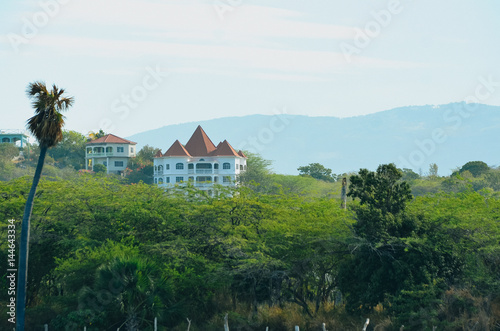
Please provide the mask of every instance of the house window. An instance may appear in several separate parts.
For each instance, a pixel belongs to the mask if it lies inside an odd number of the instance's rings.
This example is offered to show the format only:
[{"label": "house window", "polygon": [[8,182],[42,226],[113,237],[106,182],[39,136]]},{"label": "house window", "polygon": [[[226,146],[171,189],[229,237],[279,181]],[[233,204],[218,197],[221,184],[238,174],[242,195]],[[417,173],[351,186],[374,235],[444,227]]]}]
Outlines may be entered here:
[{"label": "house window", "polygon": [[182,176],[178,177],[176,177],[176,183],[184,182],[182,181],[184,180]]},{"label": "house window", "polygon": [[219,169],[219,164],[217,163],[214,164],[214,169]]},{"label": "house window", "polygon": [[122,167],[124,166],[124,162],[122,161],[115,161],[114,164],[115,167]]},{"label": "house window", "polygon": [[188,176],[188,181],[190,182],[194,182],[194,177],[190,176],[189,178]]},{"label": "house window", "polygon": [[117,147],[117,152],[119,153],[123,153],[124,151],[124,147]]},{"label": "house window", "polygon": [[230,163],[226,163],[228,162],[224,163],[223,164],[223,169],[231,169]]},{"label": "house window", "polygon": [[165,167],[166,170],[169,170],[170,169],[170,165],[168,164],[166,164]]},{"label": "house window", "polygon": [[189,165],[188,163],[188,170],[190,170],[194,169],[194,164],[190,163]]},{"label": "house window", "polygon": [[157,184],[158,184],[158,178],[154,178],[154,183]]},{"label": "house window", "polygon": [[92,154],[92,148],[87,148],[87,154]]},{"label": "house window", "polygon": [[158,181],[159,184],[163,184],[163,179],[161,176]]},{"label": "house window", "polygon": [[132,147],[130,147],[130,153],[134,153],[134,148]]},{"label": "house window", "polygon": [[230,183],[231,181],[231,177],[229,176],[223,176],[223,183]]},{"label": "house window", "polygon": [[161,172],[163,171],[163,166],[161,165],[159,166],[158,167],[158,171]]},{"label": "house window", "polygon": [[106,147],[106,153],[112,153],[113,152],[113,148],[111,147]]},{"label": "house window", "polygon": [[214,176],[214,183],[218,183],[218,176]]},{"label": "house window", "polygon": [[170,183],[170,177],[166,177],[166,183]]},{"label": "house window", "polygon": [[240,171],[243,171],[243,165],[240,165]]},{"label": "house window", "polygon": [[179,170],[183,170],[184,168],[184,167],[183,163],[177,163],[176,165],[176,169]]},{"label": "house window", "polygon": [[103,165],[107,167],[107,162],[105,161],[104,160]]}]

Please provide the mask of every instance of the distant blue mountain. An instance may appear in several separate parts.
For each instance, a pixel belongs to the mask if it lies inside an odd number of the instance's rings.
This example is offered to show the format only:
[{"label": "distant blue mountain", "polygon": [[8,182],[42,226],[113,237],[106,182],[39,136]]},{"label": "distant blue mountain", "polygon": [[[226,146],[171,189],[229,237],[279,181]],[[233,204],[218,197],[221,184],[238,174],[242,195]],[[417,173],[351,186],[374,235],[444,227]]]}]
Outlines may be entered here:
[{"label": "distant blue mountain", "polygon": [[325,117],[313,117],[294,115],[254,115],[239,117],[228,117],[204,121],[165,126],[161,128],[136,134],[127,138],[138,143],[138,149],[147,144],[161,149],[164,153],[177,138],[184,145],[199,124],[216,145],[225,139],[235,148],[258,153],[265,159],[272,160],[274,172],[284,174],[298,174],[297,167],[316,162],[320,163],[338,173],[356,171],[363,167],[374,171],[379,164],[394,162],[401,168],[410,168],[417,172],[427,173],[430,163],[438,164],[440,175],[449,175],[453,170],[469,161],[480,160],[491,166],[498,166],[500,162],[500,107],[478,104],[453,103],[439,106],[430,105],[402,107],[368,115],[347,118]]}]

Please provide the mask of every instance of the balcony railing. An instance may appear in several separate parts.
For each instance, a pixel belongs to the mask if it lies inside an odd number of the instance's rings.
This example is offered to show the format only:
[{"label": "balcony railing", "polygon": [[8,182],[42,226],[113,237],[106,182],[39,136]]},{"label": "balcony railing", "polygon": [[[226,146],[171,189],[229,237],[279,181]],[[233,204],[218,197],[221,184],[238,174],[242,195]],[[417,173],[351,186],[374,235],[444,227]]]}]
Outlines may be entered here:
[{"label": "balcony railing", "polygon": [[87,153],[87,157],[105,157],[114,156],[114,153],[110,152],[112,153]]},{"label": "balcony railing", "polygon": [[219,174],[219,170],[217,169],[188,169],[188,174]]},{"label": "balcony railing", "polygon": [[209,182],[201,182],[199,183],[195,183],[195,187],[208,187],[213,186],[213,183]]}]

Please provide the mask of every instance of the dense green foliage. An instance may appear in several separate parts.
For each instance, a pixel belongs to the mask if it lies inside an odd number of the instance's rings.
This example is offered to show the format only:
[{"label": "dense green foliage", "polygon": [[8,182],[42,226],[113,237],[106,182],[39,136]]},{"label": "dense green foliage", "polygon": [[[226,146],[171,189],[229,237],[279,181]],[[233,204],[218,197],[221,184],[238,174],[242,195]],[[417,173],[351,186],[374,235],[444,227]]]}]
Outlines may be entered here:
[{"label": "dense green foliage", "polygon": [[[359,330],[367,316],[372,319],[371,326],[385,325],[385,330],[398,330],[403,323],[406,330],[432,330],[433,325],[442,330],[466,330],[465,325],[476,323],[491,329],[500,321],[500,269],[499,228],[500,200],[488,191],[438,194],[400,200],[384,198],[369,199],[363,204],[349,200],[347,212],[341,209],[337,197],[302,194],[283,188],[269,194],[257,193],[247,187],[217,199],[204,196],[191,189],[173,194],[143,183],[130,185],[118,177],[84,173],[67,180],[41,180],[32,219],[27,319],[29,330],[48,323],[51,330],[80,329],[85,325],[89,331],[139,326],[140,330],[150,330],[155,315],[164,330],[187,330],[186,317],[192,321],[191,330],[221,330],[223,317],[228,311],[231,329],[252,330],[292,330],[295,324],[306,330],[319,330],[321,323],[326,322],[328,330]],[[0,220],[5,234],[8,219],[20,220],[31,178],[24,177],[0,183]],[[375,197],[388,187],[401,187],[392,194],[408,194],[395,169],[387,166],[374,173],[360,171],[358,178],[376,182],[371,193]],[[379,223],[377,236],[372,236],[361,221]],[[6,265],[8,244],[2,241],[0,265]],[[357,183],[352,188],[352,195],[368,183]],[[0,296],[3,308],[8,299],[6,290]],[[0,328],[5,329],[9,326],[3,318]],[[401,207],[387,207],[388,201]]]},{"label": "dense green foliage", "polygon": [[306,166],[302,166],[297,169],[298,170],[300,175],[303,176],[309,176],[316,179],[325,181],[329,182],[333,182],[337,180],[337,175],[333,174],[331,169],[327,168],[322,165],[318,163],[312,163]]},{"label": "dense green foliage", "polygon": [[[158,317],[161,330],[187,330],[187,317],[192,321],[191,330],[221,330],[225,313],[229,313],[230,328],[237,330],[292,330],[295,324],[303,330],[320,330],[323,321],[329,330],[359,330],[367,316],[371,319],[369,330],[398,330],[403,323],[406,330],[468,330],[475,326],[483,330],[492,330],[500,324],[500,170],[490,168],[474,176],[470,170],[458,171],[448,177],[438,177],[436,168],[425,178],[408,169],[399,170],[392,165],[382,165],[374,172],[363,169],[349,176],[348,210],[340,209],[341,182],[319,180],[309,176],[292,176],[272,174],[269,161],[249,153],[248,172],[240,178],[245,186],[212,199],[190,187],[174,192],[167,192],[147,184],[153,176],[148,169],[156,149],[146,146],[132,163],[128,178],[102,173],[78,173],[71,164],[71,154],[49,153],[36,199],[31,226],[27,329],[39,329],[47,322],[50,330],[83,329],[100,330],[117,328],[151,330],[154,317]],[[38,150],[35,145],[24,151],[25,158],[16,158],[17,149],[10,144],[0,144],[0,225],[6,234],[8,219],[15,219],[18,227],[31,181],[32,173]],[[1,241],[0,265],[7,266],[8,242]],[[0,314],[6,317],[7,290],[0,292]],[[10,329],[4,318],[0,323],[0,329]],[[6,288],[5,274],[0,284]]]}]

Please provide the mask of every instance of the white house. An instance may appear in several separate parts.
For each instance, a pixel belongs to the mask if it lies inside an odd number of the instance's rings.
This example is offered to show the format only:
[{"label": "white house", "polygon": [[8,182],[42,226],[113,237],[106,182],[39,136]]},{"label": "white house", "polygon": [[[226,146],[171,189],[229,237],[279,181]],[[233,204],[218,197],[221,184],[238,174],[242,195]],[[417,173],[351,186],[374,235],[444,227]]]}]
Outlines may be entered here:
[{"label": "white house", "polygon": [[86,144],[86,170],[93,170],[93,166],[97,164],[104,164],[107,168],[107,173],[121,174],[127,167],[129,159],[136,156],[136,143],[119,137],[112,134],[108,134],[100,138],[91,141]]},{"label": "white house", "polygon": [[172,187],[176,185],[182,185],[182,183],[191,182],[193,186],[202,190],[210,191],[215,183],[225,186],[235,186],[237,183],[237,177],[246,170],[246,162],[247,158],[242,151],[236,152],[226,139],[215,146],[200,125],[198,126],[186,145],[182,145],[177,139],[163,155],[160,150],[154,157],[154,180],[157,185],[161,187]]}]

